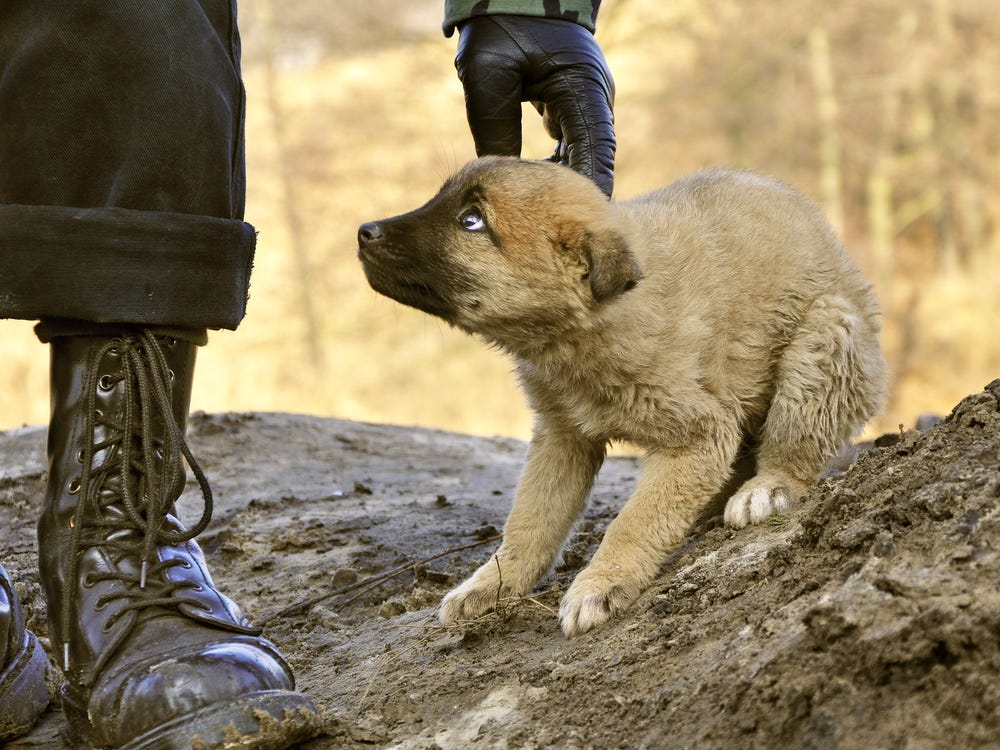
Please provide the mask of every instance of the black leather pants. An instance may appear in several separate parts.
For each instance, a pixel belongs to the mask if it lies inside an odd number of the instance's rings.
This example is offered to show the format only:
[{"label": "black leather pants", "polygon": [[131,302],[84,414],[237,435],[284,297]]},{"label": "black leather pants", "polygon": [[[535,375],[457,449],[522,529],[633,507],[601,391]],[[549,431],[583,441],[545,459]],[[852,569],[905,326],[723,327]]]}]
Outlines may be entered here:
[{"label": "black leather pants", "polygon": [[235,328],[244,314],[255,240],[254,228],[243,222],[245,189],[244,104],[235,0],[174,0],[162,3],[133,0],[78,0],[68,3],[7,0],[0,5],[0,318],[66,318],[79,321],[202,328]]}]

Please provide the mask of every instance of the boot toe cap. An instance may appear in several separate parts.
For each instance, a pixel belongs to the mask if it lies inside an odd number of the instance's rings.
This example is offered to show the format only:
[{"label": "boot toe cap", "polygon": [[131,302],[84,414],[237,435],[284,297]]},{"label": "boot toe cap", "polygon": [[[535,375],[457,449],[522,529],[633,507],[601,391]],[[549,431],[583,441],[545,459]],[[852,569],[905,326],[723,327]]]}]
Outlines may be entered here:
[{"label": "boot toe cap", "polygon": [[207,749],[225,741],[227,736],[266,733],[273,738],[270,744],[245,744],[240,747],[281,748],[312,735],[318,723],[317,710],[309,697],[295,691],[292,673],[276,648],[267,639],[238,635],[220,640],[159,653],[155,657],[130,662],[107,670],[90,694],[86,712],[91,735],[117,748],[190,747],[197,738]]}]

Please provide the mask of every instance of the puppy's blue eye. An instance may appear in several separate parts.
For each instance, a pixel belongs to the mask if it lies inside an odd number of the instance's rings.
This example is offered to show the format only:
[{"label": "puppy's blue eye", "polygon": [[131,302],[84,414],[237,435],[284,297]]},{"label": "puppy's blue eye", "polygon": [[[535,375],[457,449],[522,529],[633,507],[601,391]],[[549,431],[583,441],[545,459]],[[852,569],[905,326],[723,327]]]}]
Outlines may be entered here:
[{"label": "puppy's blue eye", "polygon": [[481,214],[476,209],[471,209],[466,211],[459,216],[459,223],[461,227],[467,231],[474,232],[484,231],[485,227],[485,221]]}]

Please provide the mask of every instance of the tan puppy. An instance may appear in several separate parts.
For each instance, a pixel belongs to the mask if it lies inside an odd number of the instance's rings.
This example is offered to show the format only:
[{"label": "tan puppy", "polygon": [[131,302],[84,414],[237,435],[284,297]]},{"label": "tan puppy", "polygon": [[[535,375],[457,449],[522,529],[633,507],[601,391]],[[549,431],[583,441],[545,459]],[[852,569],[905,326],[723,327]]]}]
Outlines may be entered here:
[{"label": "tan puppy", "polygon": [[443,599],[440,615],[445,624],[474,618],[494,608],[500,597],[525,594],[548,572],[584,506],[610,440],[627,440],[645,450],[642,476],[591,560],[565,593],[558,616],[567,636],[587,631],[628,606],[651,581],[701,509],[725,485],[742,445],[754,446],[757,472],[728,499],[723,519],[740,528],[789,507],[814,482],[825,462],[883,405],[887,372],[878,344],[878,307],[868,286],[815,206],[786,186],[751,173],[711,170],[626,202],[609,202],[592,182],[563,166],[492,156],[472,162],[451,178],[428,204],[408,214],[360,226],[358,253],[371,286],[387,296],[435,315],[510,352],[537,418],[526,464],[497,555]]}]

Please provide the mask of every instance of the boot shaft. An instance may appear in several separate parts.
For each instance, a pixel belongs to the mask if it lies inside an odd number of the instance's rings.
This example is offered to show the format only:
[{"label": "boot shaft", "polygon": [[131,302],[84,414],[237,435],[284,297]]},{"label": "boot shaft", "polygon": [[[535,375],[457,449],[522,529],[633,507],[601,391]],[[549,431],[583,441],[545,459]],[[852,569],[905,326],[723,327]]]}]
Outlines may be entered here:
[{"label": "boot shaft", "polygon": [[[50,390],[51,416],[48,437],[48,464],[69,465],[71,459],[82,465],[82,455],[66,455],[66,450],[82,449],[85,439],[92,439],[97,444],[121,438],[111,426],[123,427],[129,406],[134,417],[152,417],[150,426],[154,433],[163,433],[164,416],[151,401],[149,414],[143,415],[138,400],[135,357],[141,361],[148,382],[155,378],[165,381],[170,402],[170,414],[182,432],[185,428],[189,409],[197,348],[194,344],[171,337],[153,337],[164,357],[166,372],[155,373],[151,370],[157,363],[138,331],[117,337],[89,336],[59,336],[50,341]],[[98,412],[93,438],[83,435],[87,406]],[[125,398],[128,389],[134,397],[132,404],[127,404]],[[100,463],[107,456],[105,451],[94,459]],[[129,371],[132,383],[126,377]]]},{"label": "boot shaft", "polygon": [[[51,415],[47,439],[48,481],[46,500],[40,524],[54,524],[56,528],[46,528],[45,538],[68,536],[75,525],[81,494],[94,496],[84,504],[89,523],[118,519],[128,511],[119,504],[100,502],[127,493],[141,505],[150,488],[149,468],[155,477],[163,473],[165,458],[174,462],[164,490],[176,497],[183,488],[183,468],[179,455],[164,455],[169,423],[173,422],[181,433],[185,429],[193,379],[196,345],[172,338],[145,337],[138,330],[115,337],[91,336],[60,336],[51,340],[50,379]],[[170,408],[164,411],[156,392],[165,395]]]}]

